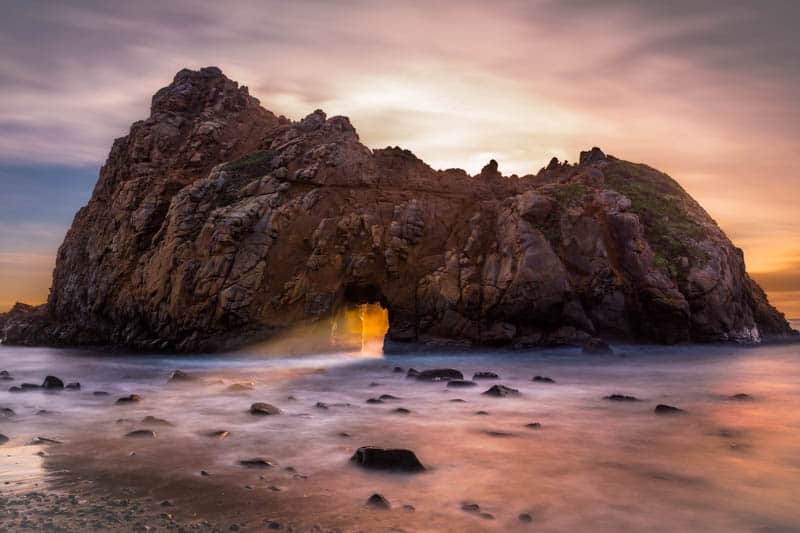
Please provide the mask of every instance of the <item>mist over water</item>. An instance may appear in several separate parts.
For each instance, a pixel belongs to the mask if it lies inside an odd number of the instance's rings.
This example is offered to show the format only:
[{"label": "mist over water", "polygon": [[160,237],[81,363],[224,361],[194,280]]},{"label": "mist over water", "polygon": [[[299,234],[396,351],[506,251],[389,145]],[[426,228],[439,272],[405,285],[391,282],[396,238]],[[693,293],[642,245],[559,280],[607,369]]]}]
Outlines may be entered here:
[{"label": "mist over water", "polygon": [[[570,348],[535,352],[383,357],[374,353],[348,352],[285,357],[249,351],[223,355],[169,356],[127,356],[81,351],[0,346],[0,370],[8,370],[15,380],[1,382],[0,408],[11,408],[17,416],[0,417],[0,432],[11,440],[0,448],[0,491],[71,490],[133,486],[195,512],[241,512],[280,517],[299,525],[321,524],[346,530],[471,531],[495,530],[593,531],[793,531],[800,527],[800,345],[741,348],[731,346],[615,347],[615,356],[588,356]],[[429,471],[417,475],[383,474],[363,470],[348,462],[355,448],[365,445],[413,449]],[[442,367],[458,368],[468,380],[477,371],[495,371],[501,378],[463,389],[408,379],[392,367],[423,369]],[[5,389],[23,382],[40,383],[47,374],[82,383],[79,391],[9,393]],[[493,398],[480,394],[496,382],[520,390],[519,398]],[[259,418],[247,413],[251,402],[272,402],[283,414]],[[364,501],[374,492],[382,493],[394,506],[388,513],[365,508]],[[276,465],[261,471],[241,467],[239,460],[264,456]],[[175,368],[200,378],[187,384],[166,383]],[[680,407],[688,413],[663,417],[652,412],[658,403]],[[158,432],[155,440],[125,439],[126,432],[147,428]],[[134,393],[143,397],[138,405],[114,405],[117,398]],[[615,393],[636,396],[641,402],[614,402],[602,398]],[[166,419],[172,426],[149,426],[141,421],[146,415]],[[461,510],[464,503],[477,503],[491,518]],[[379,405],[364,402],[383,393],[399,397]],[[252,383],[252,390],[236,393],[226,391],[233,383]],[[36,437],[55,439],[64,444],[26,445]],[[555,384],[530,381],[535,374],[552,377]],[[738,392],[752,395],[750,402],[729,399]],[[218,429],[231,433],[224,439],[207,436]],[[531,524],[518,521],[521,512],[531,515]],[[408,415],[394,412],[399,406],[411,411]],[[541,429],[526,427],[539,421]]]}]

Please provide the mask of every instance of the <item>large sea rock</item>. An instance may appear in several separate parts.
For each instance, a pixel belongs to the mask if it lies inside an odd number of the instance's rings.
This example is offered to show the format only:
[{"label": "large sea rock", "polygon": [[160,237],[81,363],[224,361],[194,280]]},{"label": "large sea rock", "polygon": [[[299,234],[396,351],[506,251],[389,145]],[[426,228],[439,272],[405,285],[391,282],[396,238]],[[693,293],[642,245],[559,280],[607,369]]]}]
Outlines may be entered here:
[{"label": "large sea rock", "polygon": [[298,122],[274,115],[216,67],[179,71],[171,84],[153,95],[150,118],[133,124],[129,134],[115,141],[88,205],[79,211],[58,253],[49,302],[38,309],[20,305],[0,319],[3,341],[22,344],[116,344],[145,349],[210,350],[265,338],[298,325],[329,323],[344,306],[376,301],[389,310],[385,349],[578,344],[592,337],[666,343],[689,341],[760,342],[765,336],[789,336],[792,330],[745,270],[744,258],[711,217],[670,177],[646,165],[624,161],[594,148],[581,154],[577,165],[555,160],[535,175],[504,177],[492,160],[474,177],[459,169],[434,170],[407,150],[394,147],[372,150],[363,145],[347,117],[328,117],[319,109]]}]

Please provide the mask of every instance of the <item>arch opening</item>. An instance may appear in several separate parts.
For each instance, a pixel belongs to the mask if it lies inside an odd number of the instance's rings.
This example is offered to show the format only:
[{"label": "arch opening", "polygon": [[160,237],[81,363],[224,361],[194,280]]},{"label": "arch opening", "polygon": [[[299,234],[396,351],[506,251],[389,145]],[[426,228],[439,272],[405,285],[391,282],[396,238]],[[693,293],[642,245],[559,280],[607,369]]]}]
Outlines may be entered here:
[{"label": "arch opening", "polygon": [[379,355],[383,353],[383,346],[384,338],[389,328],[389,310],[384,296],[377,287],[370,285],[346,286],[343,296],[343,304],[332,321],[331,336],[333,345],[340,348],[357,351],[365,355]]}]

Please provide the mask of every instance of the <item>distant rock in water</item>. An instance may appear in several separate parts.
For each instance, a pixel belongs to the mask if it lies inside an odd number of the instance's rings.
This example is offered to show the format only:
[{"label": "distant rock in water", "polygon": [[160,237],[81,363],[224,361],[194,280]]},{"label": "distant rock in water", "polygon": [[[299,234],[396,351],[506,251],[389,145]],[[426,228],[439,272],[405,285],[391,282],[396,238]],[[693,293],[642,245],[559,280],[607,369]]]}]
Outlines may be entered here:
[{"label": "distant rock in water", "polygon": [[502,385],[494,385],[482,394],[489,396],[500,397],[517,396],[520,394],[518,390],[513,388]]},{"label": "distant rock in water", "polygon": [[407,150],[396,147],[372,150],[364,146],[347,118],[316,111],[296,122],[270,112],[217,67],[183,70],[153,96],[149,118],[133,123],[127,136],[115,140],[88,205],[79,211],[59,251],[47,305],[35,307],[19,303],[0,318],[0,340],[10,344],[114,344],[149,350],[208,351],[259,340],[300,325],[331,324],[348,306],[377,302],[389,312],[384,350],[401,352],[419,348],[460,350],[483,346],[517,348],[544,345],[604,347],[592,339],[604,337],[646,342],[721,341],[756,343],[766,336],[791,336],[790,326],[746,272],[742,251],[734,246],[711,217],[672,178],[644,164],[624,161],[595,148],[581,153],[578,165],[552,161],[536,175],[504,177],[493,159],[474,177],[459,169],[435,170]]},{"label": "distant rock in water", "polygon": [[460,371],[453,369],[432,369],[430,370],[425,370],[417,374],[416,379],[422,381],[438,381],[459,380],[463,380],[463,375]]},{"label": "distant rock in water", "polygon": [[41,386],[43,388],[49,390],[59,390],[64,389],[64,382],[60,378],[53,376],[46,376]]},{"label": "distant rock in water", "polygon": [[619,394],[612,394],[603,398],[611,401],[626,402],[635,402],[640,400],[634,396]]},{"label": "distant rock in water", "polygon": [[685,410],[676,407],[664,404],[660,404],[655,407],[654,412],[657,414],[667,415],[674,414],[682,414],[687,412]]}]

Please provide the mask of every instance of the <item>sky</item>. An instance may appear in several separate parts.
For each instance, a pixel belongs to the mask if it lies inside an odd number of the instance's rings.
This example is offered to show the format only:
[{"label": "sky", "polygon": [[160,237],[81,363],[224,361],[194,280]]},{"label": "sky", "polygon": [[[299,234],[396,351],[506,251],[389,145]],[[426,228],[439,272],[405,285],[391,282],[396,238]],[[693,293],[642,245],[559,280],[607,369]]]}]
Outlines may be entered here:
[{"label": "sky", "polygon": [[461,167],[474,174],[493,157],[504,174],[534,173],[552,157],[574,161],[579,151],[596,145],[621,158],[646,163],[675,177],[709,212],[745,254],[749,272],[764,285],[773,303],[790,316],[800,317],[800,43],[800,3],[792,0],[549,1],[287,1],[226,2],[195,0],[49,2],[0,0],[0,312],[19,300],[38,304],[46,299],[56,251],[77,209],[86,203],[113,139],[126,134],[131,122],[147,117],[151,94],[169,83],[177,70],[214,65],[245,86],[270,110],[297,120],[317,108],[350,117],[363,143],[372,148],[401,145],[436,168]]}]

